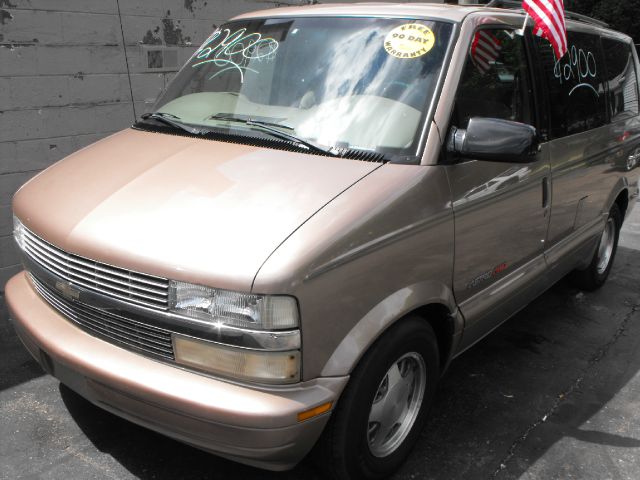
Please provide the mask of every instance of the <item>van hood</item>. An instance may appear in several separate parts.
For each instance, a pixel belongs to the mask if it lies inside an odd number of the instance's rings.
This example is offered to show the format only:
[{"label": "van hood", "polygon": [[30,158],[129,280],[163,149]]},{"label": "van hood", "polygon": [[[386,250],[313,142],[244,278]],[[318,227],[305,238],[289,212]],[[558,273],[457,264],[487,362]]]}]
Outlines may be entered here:
[{"label": "van hood", "polygon": [[25,225],[42,238],[67,251],[108,264],[163,277],[248,292],[261,265],[282,242],[312,215],[345,190],[381,165],[359,161],[332,158],[128,129],[75,153],[41,173],[25,185],[14,197],[14,211]]}]

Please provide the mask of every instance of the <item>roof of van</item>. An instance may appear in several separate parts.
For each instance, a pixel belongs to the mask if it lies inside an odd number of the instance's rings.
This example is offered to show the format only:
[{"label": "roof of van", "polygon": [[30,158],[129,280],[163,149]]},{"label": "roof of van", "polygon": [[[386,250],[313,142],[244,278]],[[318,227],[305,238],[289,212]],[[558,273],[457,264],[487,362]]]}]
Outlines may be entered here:
[{"label": "roof of van", "polygon": [[[365,2],[361,3],[348,3],[318,4],[292,7],[274,8],[246,13],[233,18],[235,19],[313,16],[379,16],[442,19],[460,23],[471,13],[480,13],[488,15],[519,15],[524,17],[525,11],[520,9],[489,7],[485,4],[467,5],[459,5],[428,3],[402,3]],[[568,15],[567,25],[586,27],[602,32],[606,31],[620,38],[631,40],[628,35],[610,29],[590,22],[587,16],[581,21]]]},{"label": "roof of van", "polygon": [[[445,19],[456,22],[461,22],[471,12],[478,11],[489,13],[504,13],[509,10],[487,7],[483,5],[454,5],[427,3],[390,3],[373,2],[369,3],[331,4],[321,4],[293,7],[277,8],[252,12],[240,15],[233,19],[248,18],[274,17],[311,16],[358,16],[363,15],[386,16],[427,17]],[[519,13],[512,10],[509,13]]]}]

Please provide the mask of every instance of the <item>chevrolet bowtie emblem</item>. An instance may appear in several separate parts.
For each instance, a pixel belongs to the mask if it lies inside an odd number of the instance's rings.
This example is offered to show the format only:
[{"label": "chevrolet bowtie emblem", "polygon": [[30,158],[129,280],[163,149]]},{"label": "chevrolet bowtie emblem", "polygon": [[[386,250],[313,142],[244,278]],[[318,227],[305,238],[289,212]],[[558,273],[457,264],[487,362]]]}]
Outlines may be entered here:
[{"label": "chevrolet bowtie emblem", "polygon": [[79,300],[80,292],[69,283],[64,281],[56,281],[55,286],[58,291],[66,298],[70,300]]}]

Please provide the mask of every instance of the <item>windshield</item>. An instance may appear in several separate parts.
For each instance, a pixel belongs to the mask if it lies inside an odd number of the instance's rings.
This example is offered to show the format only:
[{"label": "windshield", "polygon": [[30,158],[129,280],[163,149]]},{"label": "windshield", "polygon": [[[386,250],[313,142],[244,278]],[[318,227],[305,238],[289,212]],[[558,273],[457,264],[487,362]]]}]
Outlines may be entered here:
[{"label": "windshield", "polygon": [[266,132],[258,123],[289,133],[289,138],[297,138],[318,146],[373,151],[391,158],[416,159],[426,112],[433,97],[453,28],[452,24],[437,21],[377,18],[338,18],[316,17],[255,19],[230,22],[219,27],[194,54],[155,104],[154,111],[174,121],[254,136],[264,136]]}]

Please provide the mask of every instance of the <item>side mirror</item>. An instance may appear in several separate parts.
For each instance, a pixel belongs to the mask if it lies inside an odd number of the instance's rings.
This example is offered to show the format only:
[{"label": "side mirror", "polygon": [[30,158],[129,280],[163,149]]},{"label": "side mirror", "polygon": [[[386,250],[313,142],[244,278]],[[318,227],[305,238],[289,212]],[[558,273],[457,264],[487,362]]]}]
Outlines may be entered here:
[{"label": "side mirror", "polygon": [[499,162],[524,163],[534,161],[538,148],[537,133],[534,127],[522,123],[492,118],[472,117],[466,130],[453,127],[448,140],[448,151],[457,154],[462,157]]}]

